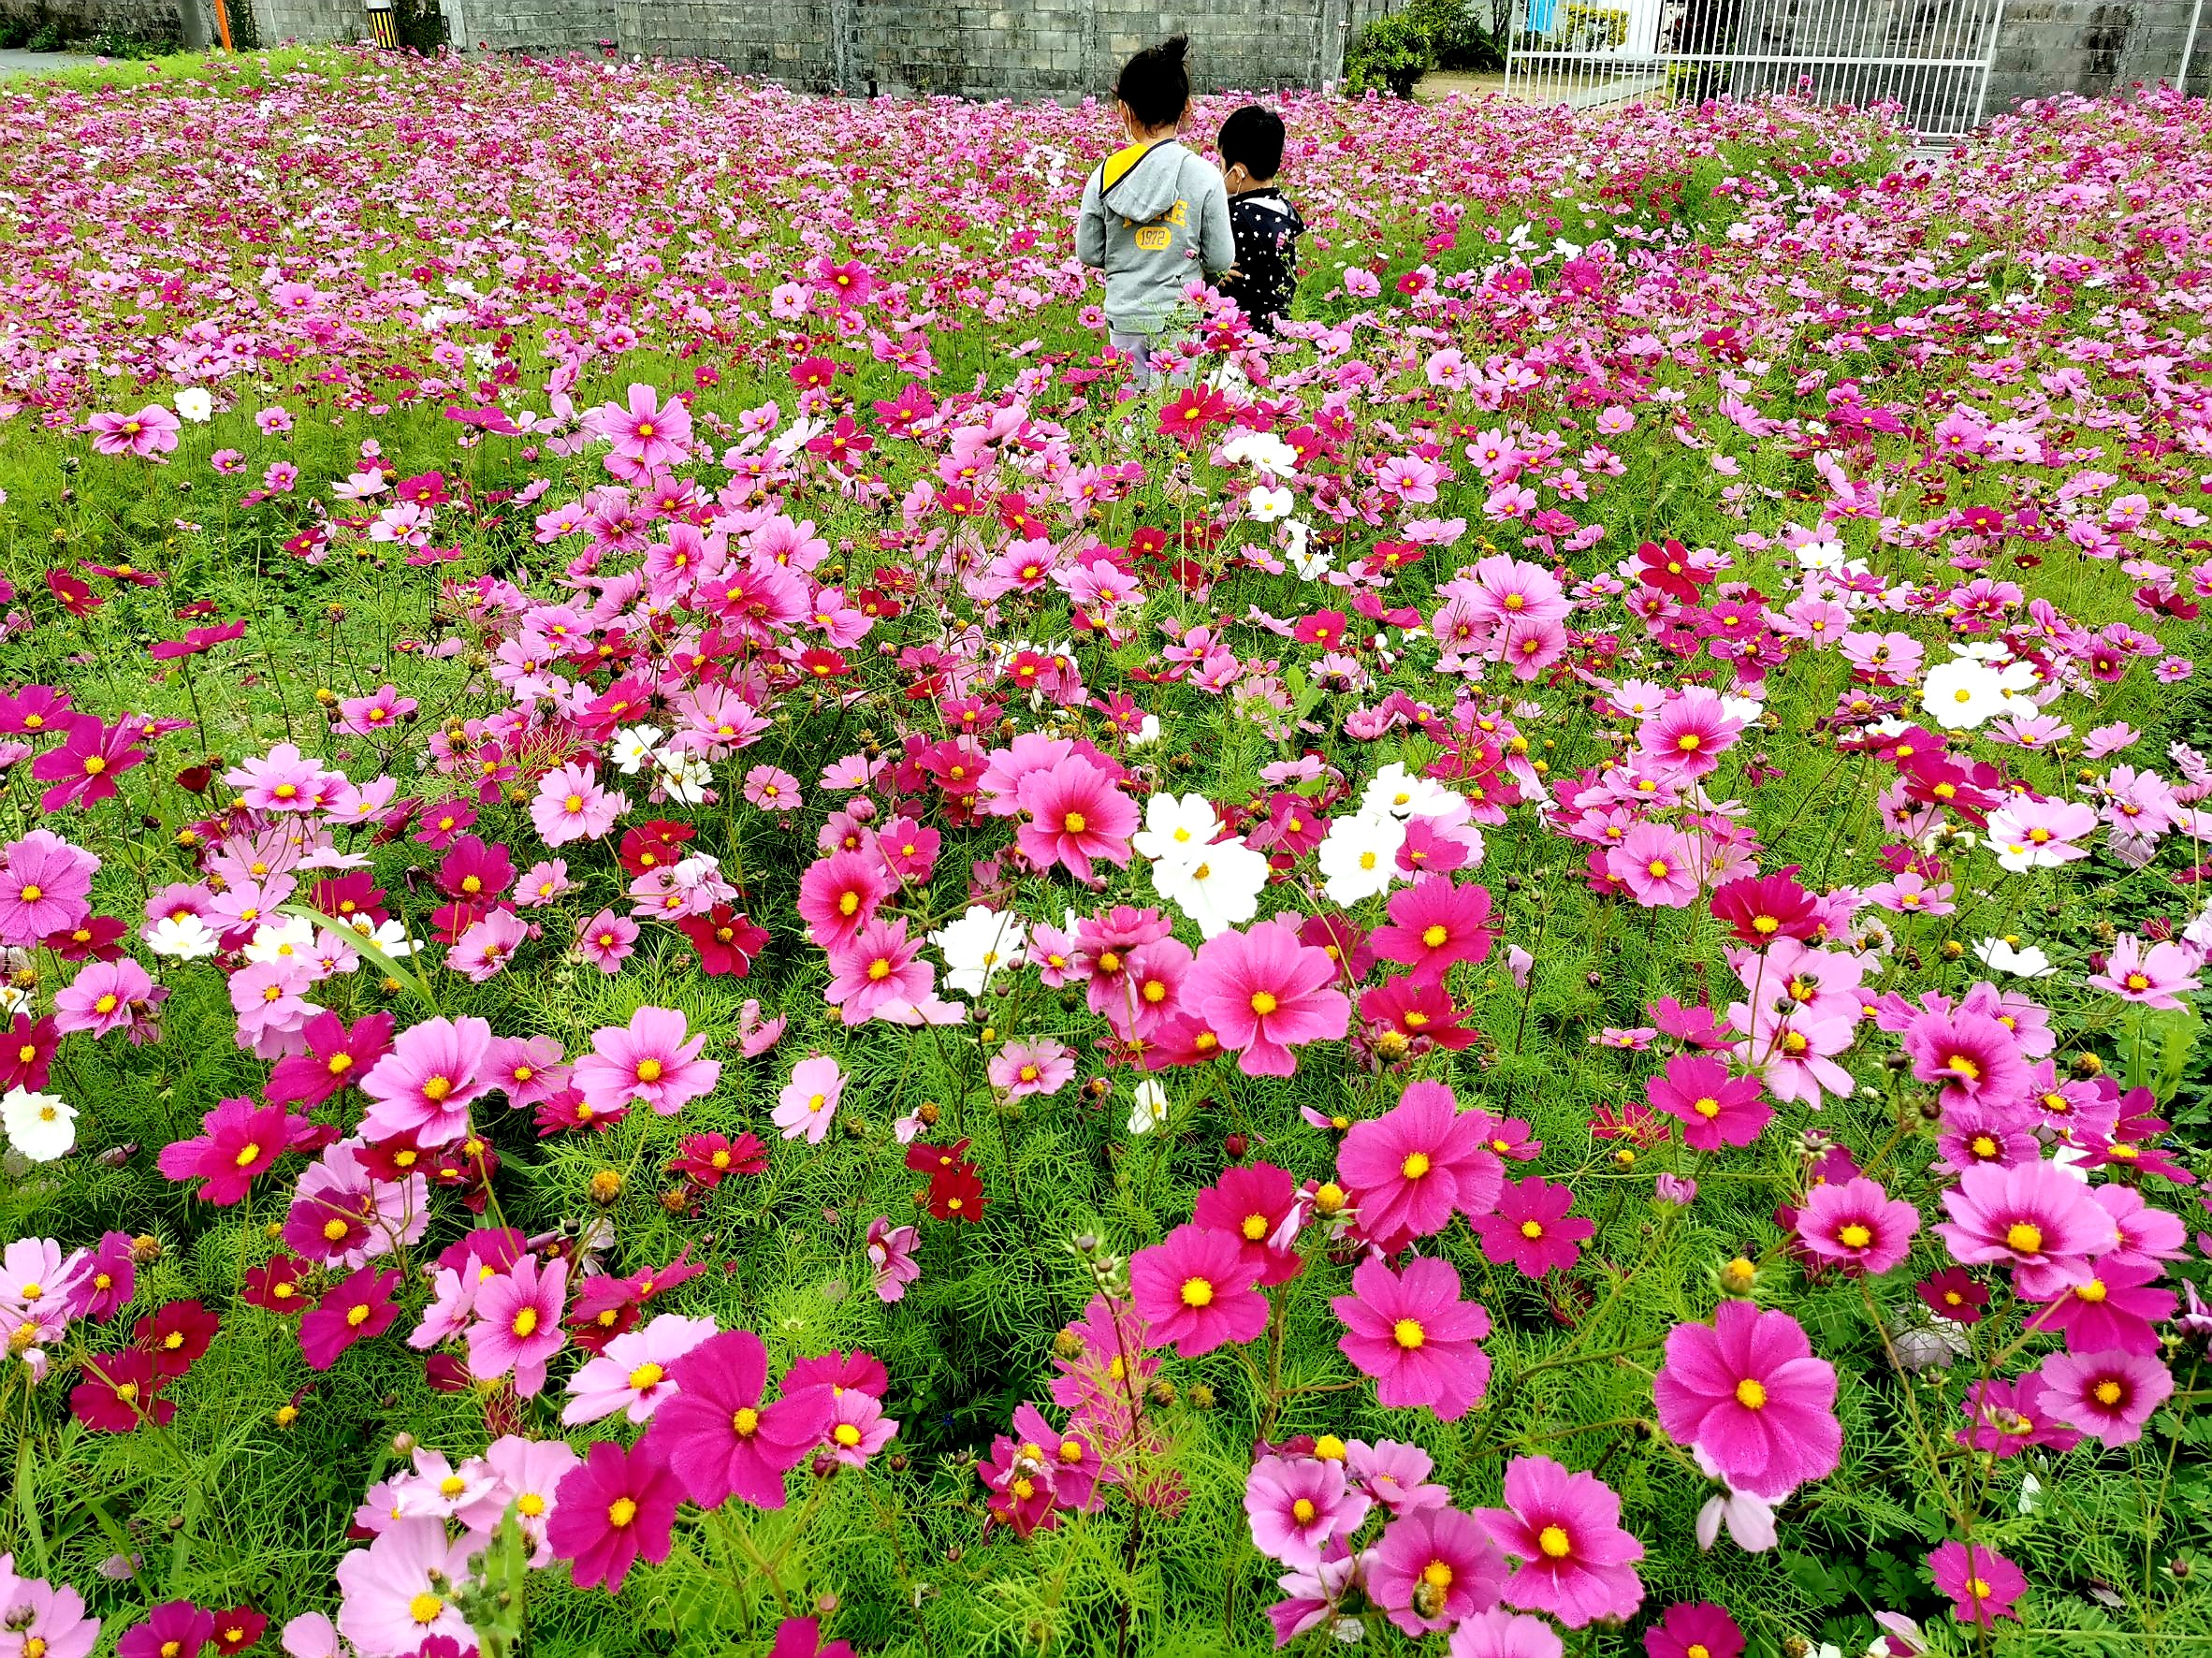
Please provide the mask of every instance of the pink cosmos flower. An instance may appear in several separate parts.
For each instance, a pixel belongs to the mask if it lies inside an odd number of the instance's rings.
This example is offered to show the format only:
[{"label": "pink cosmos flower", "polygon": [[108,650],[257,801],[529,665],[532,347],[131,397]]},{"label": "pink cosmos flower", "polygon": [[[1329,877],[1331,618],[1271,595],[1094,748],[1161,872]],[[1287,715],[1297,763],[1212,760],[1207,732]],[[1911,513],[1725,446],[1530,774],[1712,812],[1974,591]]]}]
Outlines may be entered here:
[{"label": "pink cosmos flower", "polygon": [[662,404],[655,386],[633,383],[628,389],[626,405],[610,401],[588,412],[581,421],[586,429],[611,442],[612,455],[625,464],[610,469],[621,476],[640,479],[673,467],[687,458],[692,429],[690,411],[675,397]]},{"label": "pink cosmos flower", "polygon": [[675,1360],[670,1373],[677,1392],[661,1406],[646,1436],[665,1458],[692,1502],[709,1510],[734,1497],[761,1508],[782,1508],[786,1500],[784,1478],[829,1432],[833,1390],[826,1386],[809,1386],[773,1404],[764,1402],[768,1359],[760,1338],[748,1331],[734,1331],[714,1335]]},{"label": "pink cosmos flower", "polygon": [[1419,1509],[1444,1507],[1448,1502],[1448,1490],[1429,1478],[1433,1470],[1433,1459],[1417,1446],[1387,1440],[1369,1443],[1355,1439],[1347,1443],[1346,1461],[1349,1472],[1375,1501],[1380,1503],[1394,1516]]},{"label": "pink cosmos flower", "polygon": [[563,1477],[557,1490],[557,1503],[546,1531],[553,1557],[573,1562],[573,1580],[579,1589],[604,1583],[610,1594],[618,1593],[630,1569],[640,1557],[656,1564],[666,1558],[672,1545],[673,1521],[681,1499],[680,1484],[648,1433],[626,1453],[618,1444],[604,1440],[590,1444],[585,1461]]},{"label": "pink cosmos flower", "polygon": [[933,993],[933,971],[920,957],[920,944],[908,938],[908,922],[903,916],[885,921],[880,917],[870,921],[845,946],[830,953],[831,980],[824,992],[825,1001],[837,1008],[843,1024],[854,1026],[901,1004],[918,1004]]},{"label": "pink cosmos flower", "polygon": [[922,1271],[913,1255],[919,1237],[918,1226],[892,1227],[888,1216],[880,1216],[870,1223],[866,1236],[866,1252],[875,1273],[873,1287],[880,1300],[888,1305],[902,1301],[909,1285],[918,1280]]},{"label": "pink cosmos flower", "polygon": [[362,1134],[372,1141],[404,1137],[422,1146],[444,1145],[466,1131],[469,1107],[491,1084],[483,1068],[492,1035],[487,1020],[466,1015],[457,1021],[436,1017],[401,1030],[392,1048],[363,1076],[361,1086],[371,1102],[362,1121]]},{"label": "pink cosmos flower", "polygon": [[92,880],[101,865],[99,858],[44,829],[35,829],[0,850],[0,945],[31,949],[50,935],[73,927],[88,914]]},{"label": "pink cosmos flower", "polygon": [[134,414],[95,413],[89,415],[84,429],[91,433],[95,453],[113,456],[128,454],[144,459],[175,450],[182,423],[174,413],[160,404],[149,404]]},{"label": "pink cosmos flower", "polygon": [[1684,1053],[1669,1058],[1662,1073],[1646,1079],[1645,1091],[1650,1104],[1681,1122],[1683,1143],[1695,1150],[1717,1151],[1724,1145],[1744,1146],[1754,1142],[1773,1115],[1756,1078],[1732,1078],[1725,1064],[1707,1055]]},{"label": "pink cosmos flower", "polygon": [[1952,1599],[1954,1616],[1958,1622],[1989,1629],[1997,1617],[2018,1619],[2013,1604],[2027,1586],[2027,1578],[2012,1562],[1980,1545],[1967,1545],[1952,1539],[1930,1552],[1927,1560],[1938,1590]]},{"label": "pink cosmos flower", "polygon": [[1387,1527],[1370,1557],[1367,1587],[1374,1601],[1401,1631],[1411,1636],[1444,1630],[1496,1605],[1506,1575],[1506,1563],[1477,1520],[1451,1507],[1419,1510],[1397,1518]]},{"label": "pink cosmos flower", "polygon": [[2088,976],[2087,983],[2154,1009],[2172,1011],[2181,1008],[2180,995],[2202,989],[2202,982],[2196,975],[2196,959],[2184,945],[2158,941],[2146,950],[2137,935],[2121,935],[2113,946],[2104,972]]},{"label": "pink cosmos flower", "polygon": [[575,949],[575,956],[609,975],[618,972],[622,964],[633,954],[640,930],[635,922],[604,908],[594,915],[578,923]]},{"label": "pink cosmos flower", "polygon": [[896,888],[877,859],[857,851],[837,851],[810,865],[801,877],[797,908],[815,943],[832,953],[848,944],[875,919],[878,909]]},{"label": "pink cosmos flower", "polygon": [[1606,868],[1612,877],[1623,882],[1639,908],[1685,908],[1695,900],[1699,889],[1695,862],[1689,843],[1679,831],[1662,824],[1639,822],[1604,853]]},{"label": "pink cosmos flower", "polygon": [[809,1144],[820,1144],[826,1137],[835,1118],[846,1079],[836,1059],[817,1054],[796,1064],[791,1080],[780,1092],[772,1120],[787,1140],[806,1139]]},{"label": "pink cosmos flower", "polygon": [[1564,1645],[1550,1624],[1537,1618],[1495,1607],[1462,1621],[1454,1630],[1447,1647],[1448,1658],[1563,1658]]},{"label": "pink cosmos flower", "polygon": [[2170,1371],[2154,1357],[2117,1350],[2085,1355],[2053,1354],[2042,1365],[2041,1410],[2110,1447],[2138,1441],[2149,1418],[2173,1392],[2175,1386]]},{"label": "pink cosmos flower", "polygon": [[764,764],[751,767],[746,774],[743,784],[743,797],[751,805],[763,810],[779,811],[794,811],[804,805],[801,787],[797,778],[780,768]]},{"label": "pink cosmos flower", "polygon": [[94,962],[85,967],[70,984],[54,996],[54,1029],[63,1035],[87,1031],[96,1040],[120,1029],[127,1032],[135,1045],[159,1033],[153,1027],[151,1015],[168,996],[167,987],[156,987],[142,967],[127,956],[112,963]]},{"label": "pink cosmos flower", "polygon": [[1462,1302],[1460,1274],[1447,1262],[1423,1257],[1408,1259],[1402,1273],[1393,1273],[1382,1259],[1370,1258],[1354,1270],[1351,1295],[1332,1298],[1330,1305],[1347,1331],[1337,1345],[1360,1371],[1377,1379],[1377,1401],[1387,1406],[1428,1406],[1445,1422],[1459,1419],[1486,1393],[1492,1362],[1477,1344],[1491,1332],[1490,1318],[1480,1303]]},{"label": "pink cosmos flower", "polygon": [[1332,1539],[1350,1536],[1361,1526],[1372,1504],[1367,1494],[1348,1487],[1343,1462],[1314,1458],[1292,1460],[1272,1454],[1260,1458],[1247,1474],[1244,1501],[1255,1547],[1265,1556],[1293,1566],[1317,1565]]},{"label": "pink cosmos flower", "polygon": [[1984,1164],[1964,1171],[1957,1186],[1941,1194],[1951,1219],[1933,1228],[1960,1264],[2011,1263],[2016,1293],[2027,1300],[2047,1300],[2091,1276],[2089,1258],[2111,1248],[2111,1220],[2090,1197],[2086,1186],[2048,1161],[2009,1166]]},{"label": "pink cosmos flower", "polygon": [[1241,1069],[1249,1076],[1289,1076],[1297,1068],[1291,1046],[1343,1039],[1348,1026],[1352,1004],[1334,984],[1339,969],[1324,951],[1302,944],[1294,929],[1283,921],[1268,921],[1242,933],[1227,930],[1202,943],[1185,985],[1184,1004],[1212,1029],[1225,1047],[1239,1053]]},{"label": "pink cosmos flower", "polygon": [[14,1643],[13,1653],[26,1657],[35,1652],[41,1658],[88,1658],[96,1644],[102,1621],[86,1617],[83,1599],[72,1587],[52,1585],[41,1578],[16,1578],[10,1570],[6,1574],[11,1586],[5,1597],[8,1612],[7,1639]]},{"label": "pink cosmos flower", "polygon": [[1380,958],[1410,967],[1417,981],[1439,981],[1454,962],[1481,963],[1488,955],[1494,937],[1485,924],[1492,909],[1488,889],[1478,885],[1455,886],[1447,876],[1429,875],[1391,894],[1388,907],[1390,924],[1375,929],[1368,940]]},{"label": "pink cosmos flower", "polygon": [[1681,779],[1702,778],[1717,768],[1721,754],[1735,743],[1744,721],[1726,713],[1718,693],[1702,686],[1686,686],[1641,721],[1637,734],[1642,752],[1666,774]]},{"label": "pink cosmos flower", "polygon": [[1063,1043],[1044,1039],[1008,1041],[990,1060],[986,1071],[993,1085],[1005,1091],[1011,1098],[1055,1094],[1074,1077],[1076,1056]]},{"label": "pink cosmos flower", "polygon": [[358,735],[373,735],[381,732],[396,729],[420,706],[415,698],[400,696],[396,686],[386,683],[371,696],[342,699],[338,705],[340,728]]},{"label": "pink cosmos flower", "polygon": [[1511,1264],[1530,1278],[1540,1278],[1554,1268],[1564,1271],[1572,1266],[1579,1254],[1580,1242],[1594,1233],[1595,1222],[1567,1214],[1575,1197],[1570,1187],[1531,1176],[1519,1182],[1503,1184],[1493,1213],[1473,1217],[1471,1224],[1479,1235],[1484,1255],[1497,1264]]},{"label": "pink cosmos flower", "polygon": [[546,1532],[557,1505],[560,1483],[582,1460],[563,1439],[534,1440],[509,1433],[493,1441],[485,1453],[485,1462],[500,1480],[496,1493],[502,1514],[511,1507],[531,1550],[530,1560],[533,1570],[546,1565],[552,1558]]},{"label": "pink cosmos flower", "polygon": [[1078,754],[1069,754],[1045,770],[1029,772],[1022,778],[1015,795],[1025,818],[1017,830],[1016,843],[1021,854],[1041,870],[1058,863],[1082,881],[1092,881],[1094,858],[1125,867],[1131,857],[1128,836],[1140,826],[1138,807],[1117,786],[1113,777]]},{"label": "pink cosmos flower", "polygon": [[592,1033],[592,1052],[575,1061],[571,1081],[594,1111],[607,1111],[643,1101],[662,1115],[675,1115],[686,1104],[712,1092],[721,1073],[720,1062],[698,1057],[707,1039],[702,1034],[686,1040],[686,1019],[680,1011],[647,1006],[635,1010],[627,1027],[604,1026]]},{"label": "pink cosmos flower", "polygon": [[1409,1085],[1398,1105],[1382,1117],[1354,1124],[1338,1151],[1338,1181],[1357,1197],[1361,1230],[1387,1253],[1396,1253],[1409,1240],[1442,1230],[1455,1208],[1473,1218],[1492,1211],[1504,1185],[1503,1162],[1482,1142],[1487,1120],[1480,1113],[1459,1113],[1455,1097],[1446,1084],[1425,1081]]},{"label": "pink cosmos flower", "polygon": [[2116,1250],[2093,1261],[2091,1276],[2040,1308],[2027,1319],[2027,1329],[2062,1331],[2069,1351],[2077,1355],[2117,1349],[2143,1355],[2157,1354],[2161,1345],[2156,1326],[2174,1316],[2177,1302],[2176,1291],[2154,1287],[2163,1269],[2157,1261],[2128,1258]]},{"label": "pink cosmos flower", "polygon": [[[830,1422],[823,1445],[837,1462],[851,1467],[861,1467],[897,1433],[899,1422],[886,1416],[879,1398],[857,1388],[830,1388]],[[796,1380],[796,1366],[787,1385]]]},{"label": "pink cosmos flower", "polygon": [[539,782],[530,807],[531,822],[547,847],[558,847],[582,839],[594,839],[607,835],[631,804],[623,793],[604,789],[598,782],[594,766],[572,762],[546,775]]},{"label": "pink cosmos flower", "polygon": [[1856,1272],[1879,1276],[1904,1261],[1918,1226],[1919,1212],[1910,1201],[1890,1199],[1881,1184],[1861,1177],[1840,1184],[1828,1183],[1814,1186],[1797,1215],[1797,1235],[1806,1248],[1826,1260],[1839,1262]]},{"label": "pink cosmos flower", "polygon": [[53,784],[39,796],[39,811],[51,815],[72,804],[86,808],[118,794],[117,778],[146,761],[146,751],[135,745],[146,733],[145,724],[136,716],[126,716],[110,728],[95,717],[79,717],[68,721],[62,745],[40,753],[33,762],[32,775],[35,780]]},{"label": "pink cosmos flower", "polygon": [[1946,1104],[1952,1100],[1985,1102],[2002,1109],[2024,1098],[2030,1084],[2027,1064],[2015,1033],[1997,1018],[1961,1007],[1949,1012],[1915,1011],[1899,1038],[1902,1048],[1913,1059],[1915,1077],[1942,1084]]},{"label": "pink cosmos flower", "polygon": [[1826,1476],[1841,1462],[1841,1430],[1833,1411],[1837,1384],[1834,1367],[1815,1357],[1799,1323],[1785,1312],[1761,1310],[1747,1302],[1727,1301],[1717,1308],[1713,1324],[1679,1323],[1666,1337],[1665,1364],[1654,1378],[1654,1398],[1662,1426],[1675,1440],[1705,1450],[1731,1488],[1776,1500],[1803,1483]]},{"label": "pink cosmos flower", "polygon": [[514,1373],[517,1392],[525,1398],[536,1395],[545,1386],[548,1360],[566,1345],[561,1320],[568,1270],[568,1260],[557,1259],[543,1265],[535,1255],[525,1255],[506,1273],[484,1281],[475,1292],[473,1309],[476,1321],[466,1330],[470,1372],[476,1380],[487,1381]]},{"label": "pink cosmos flower", "polygon": [[1185,1358],[1196,1358],[1228,1343],[1254,1341],[1267,1326],[1268,1302],[1254,1287],[1256,1271],[1245,1258],[1238,1237],[1186,1224],[1175,1228],[1161,1244],[1136,1252],[1129,1260],[1129,1279],[1135,1308],[1149,1329],[1148,1345],[1171,1345]]},{"label": "pink cosmos flower", "polygon": [[1502,1599],[1509,1606],[1550,1614],[1568,1628],[1580,1628],[1601,1618],[1624,1619],[1633,1616],[1644,1594],[1633,1563],[1644,1558],[1643,1545],[1619,1525],[1620,1498],[1593,1474],[1570,1472],[1550,1458],[1513,1458],[1504,1477],[1505,1508],[1483,1508],[1475,1513],[1503,1553],[1522,1562],[1502,1589]]},{"label": "pink cosmos flower", "polygon": [[531,938],[531,927],[511,910],[502,906],[467,926],[446,955],[447,967],[475,983],[485,983],[504,970],[517,949]]}]

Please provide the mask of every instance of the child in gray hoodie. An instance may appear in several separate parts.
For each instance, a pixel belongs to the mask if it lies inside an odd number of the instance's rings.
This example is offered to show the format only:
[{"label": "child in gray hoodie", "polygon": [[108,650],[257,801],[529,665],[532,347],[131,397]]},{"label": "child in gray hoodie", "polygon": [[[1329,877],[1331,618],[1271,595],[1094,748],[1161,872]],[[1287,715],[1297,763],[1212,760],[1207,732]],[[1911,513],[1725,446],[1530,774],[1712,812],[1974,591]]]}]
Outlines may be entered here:
[{"label": "child in gray hoodie", "polygon": [[1077,224],[1077,254],[1084,263],[1106,272],[1105,310],[1111,344],[1134,359],[1133,381],[1141,391],[1150,387],[1149,356],[1184,305],[1183,288],[1201,273],[1211,279],[1233,266],[1236,247],[1222,174],[1175,140],[1191,104],[1186,37],[1179,36],[1139,52],[1123,66],[1114,89],[1119,120],[1130,144],[1112,156],[1087,180]]}]

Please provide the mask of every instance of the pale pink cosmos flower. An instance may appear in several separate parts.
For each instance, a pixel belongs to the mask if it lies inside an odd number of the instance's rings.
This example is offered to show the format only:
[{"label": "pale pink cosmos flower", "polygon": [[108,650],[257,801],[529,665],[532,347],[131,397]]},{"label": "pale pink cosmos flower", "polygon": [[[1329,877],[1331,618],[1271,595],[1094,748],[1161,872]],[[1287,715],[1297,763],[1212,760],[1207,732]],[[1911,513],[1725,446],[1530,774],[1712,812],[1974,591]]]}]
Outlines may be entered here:
[{"label": "pale pink cosmos flower", "polygon": [[517,949],[530,937],[530,926],[511,910],[501,907],[466,927],[447,954],[446,966],[476,984],[486,982],[504,970]]},{"label": "pale pink cosmos flower", "polygon": [[473,1643],[473,1632],[456,1599],[456,1590],[469,1582],[468,1558],[473,1548],[466,1539],[449,1541],[444,1523],[436,1518],[402,1519],[383,1529],[366,1549],[354,1550],[341,1559],[335,1573],[342,1598],[337,1629],[359,1653],[412,1652],[431,1637],[443,1637],[462,1648]]},{"label": "pale pink cosmos flower", "polygon": [[1075,1062],[1073,1052],[1061,1043],[1048,1039],[1009,1040],[990,1060],[986,1071],[993,1085],[1005,1091],[1010,1098],[1055,1094],[1074,1077]]},{"label": "pale pink cosmos flower", "polygon": [[519,908],[535,909],[550,905],[574,888],[564,860],[541,860],[524,872],[517,885],[513,900]]},{"label": "pale pink cosmos flower", "polygon": [[649,1421],[662,1400],[674,1394],[677,1385],[667,1374],[677,1360],[719,1333],[713,1320],[663,1313],[644,1326],[612,1338],[603,1352],[587,1362],[568,1383],[569,1403],[563,1407],[562,1421],[570,1426],[600,1420],[621,1411],[633,1425]]},{"label": "pale pink cosmos flower", "polygon": [[595,767],[573,762],[546,775],[540,781],[531,804],[531,823],[546,845],[552,848],[605,836],[632,804],[623,793],[604,789],[597,781]]},{"label": "pale pink cosmos flower", "polygon": [[181,423],[174,413],[158,404],[151,404],[133,414],[97,413],[89,415],[84,429],[93,435],[95,452],[110,456],[129,454],[146,459],[176,449]]},{"label": "pale pink cosmos flower", "polygon": [[2173,1011],[2181,1008],[2180,995],[2203,988],[2196,972],[2197,959],[2185,945],[2158,941],[2146,950],[2136,934],[2120,935],[2113,947],[2104,972],[2088,976],[2086,983],[2154,1009]]},{"label": "pale pink cosmos flower", "polygon": [[499,1477],[502,1512],[511,1507],[527,1542],[531,1546],[531,1564],[533,1570],[546,1566],[552,1557],[546,1533],[561,1479],[582,1460],[563,1439],[535,1440],[509,1434],[492,1442],[483,1459]]},{"label": "pale pink cosmos flower", "polygon": [[893,1227],[888,1216],[880,1216],[870,1223],[866,1236],[866,1253],[874,1272],[873,1288],[880,1301],[887,1304],[902,1301],[908,1286],[920,1278],[921,1269],[913,1255],[920,1235],[917,1226]]},{"label": "pale pink cosmos flower", "polygon": [[763,764],[749,769],[744,778],[743,796],[749,804],[763,810],[779,811],[797,810],[804,805],[802,789],[798,779],[790,773],[773,765]]},{"label": "pale pink cosmos flower", "polygon": [[704,1034],[686,1040],[687,1024],[682,1011],[648,1006],[635,1011],[627,1027],[604,1026],[592,1033],[592,1053],[576,1060],[571,1079],[595,1111],[607,1111],[642,1101],[662,1115],[673,1115],[687,1103],[712,1092],[720,1075],[721,1063],[698,1057],[706,1041]]},{"label": "pale pink cosmos flower", "polygon": [[810,1144],[820,1144],[826,1137],[836,1116],[846,1079],[836,1059],[816,1054],[795,1065],[791,1081],[782,1089],[771,1119],[787,1140],[806,1139]]},{"label": "pale pink cosmos flower", "polygon": [[577,958],[593,966],[605,974],[614,975],[633,953],[640,931],[634,921],[604,908],[597,914],[579,923],[574,953]]}]

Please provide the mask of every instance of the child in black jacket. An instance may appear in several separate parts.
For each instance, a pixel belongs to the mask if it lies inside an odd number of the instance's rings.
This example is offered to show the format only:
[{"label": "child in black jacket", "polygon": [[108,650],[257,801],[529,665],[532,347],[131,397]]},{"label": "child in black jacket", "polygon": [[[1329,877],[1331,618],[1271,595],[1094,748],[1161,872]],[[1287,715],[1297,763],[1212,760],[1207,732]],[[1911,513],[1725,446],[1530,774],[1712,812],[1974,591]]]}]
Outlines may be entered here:
[{"label": "child in black jacket", "polygon": [[1215,284],[1219,292],[1236,300],[1254,328],[1271,336],[1289,308],[1297,281],[1297,239],[1304,227],[1295,207],[1273,183],[1281,165],[1285,142],[1285,124],[1277,113],[1256,105],[1239,108],[1225,121],[1218,140],[1236,255],[1234,269]]}]

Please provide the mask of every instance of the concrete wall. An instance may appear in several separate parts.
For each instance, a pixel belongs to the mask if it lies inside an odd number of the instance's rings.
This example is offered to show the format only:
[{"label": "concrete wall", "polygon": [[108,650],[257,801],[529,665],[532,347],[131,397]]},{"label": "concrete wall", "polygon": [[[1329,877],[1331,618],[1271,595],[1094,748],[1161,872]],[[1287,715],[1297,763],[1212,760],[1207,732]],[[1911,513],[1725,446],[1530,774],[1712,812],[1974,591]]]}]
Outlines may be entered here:
[{"label": "concrete wall", "polygon": [[260,40],[269,47],[290,40],[310,43],[350,42],[369,37],[366,15],[361,0],[250,0]]},{"label": "concrete wall", "polygon": [[596,50],[601,42],[618,39],[617,0],[439,0],[449,39],[458,49],[549,52]]},{"label": "concrete wall", "polygon": [[[1993,113],[2059,89],[2099,95],[2137,82],[2174,84],[2194,0],[2010,0],[1991,70],[1988,107]],[[2203,95],[2212,67],[2212,5],[2207,6],[2192,55],[2189,90]]]}]

